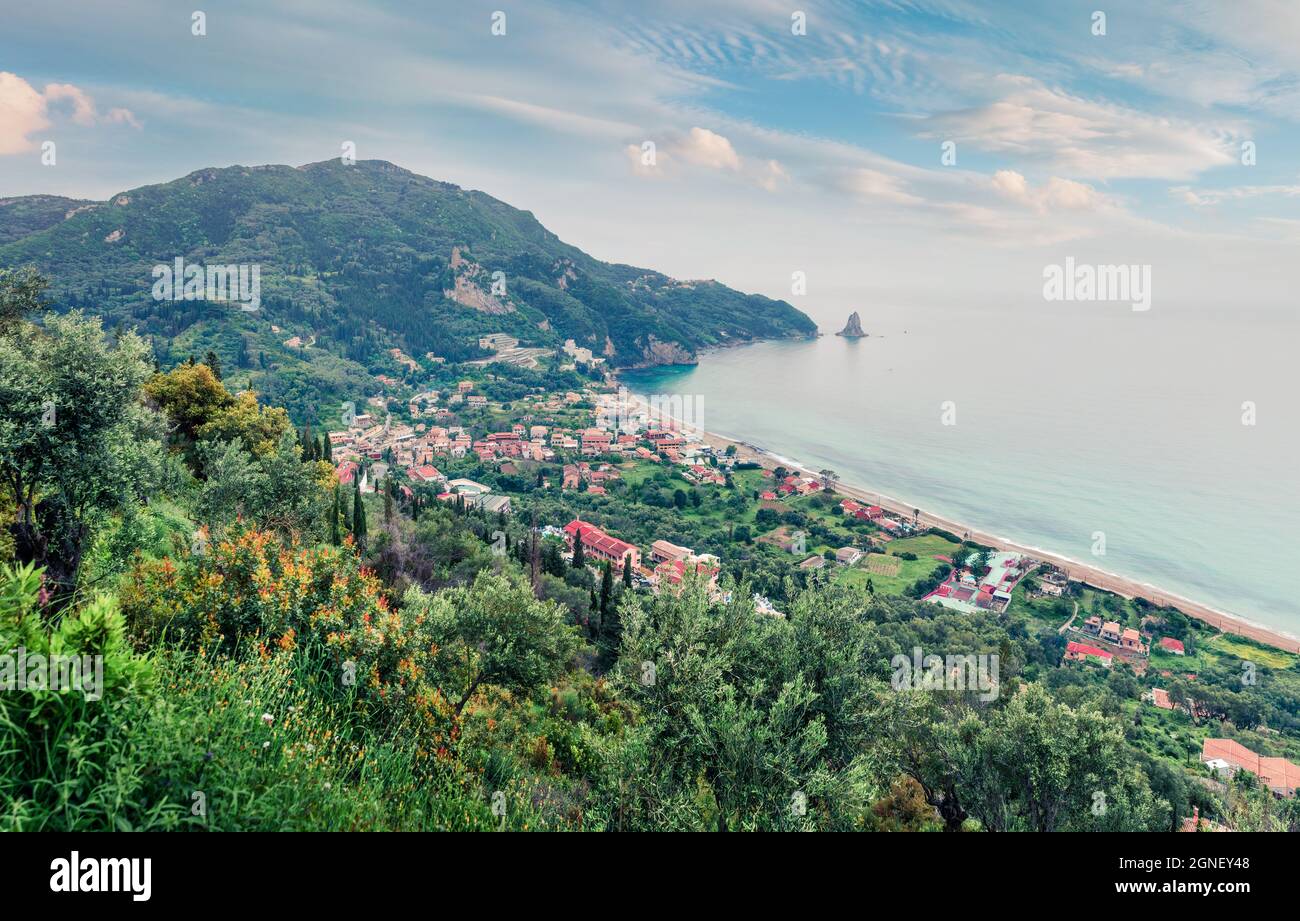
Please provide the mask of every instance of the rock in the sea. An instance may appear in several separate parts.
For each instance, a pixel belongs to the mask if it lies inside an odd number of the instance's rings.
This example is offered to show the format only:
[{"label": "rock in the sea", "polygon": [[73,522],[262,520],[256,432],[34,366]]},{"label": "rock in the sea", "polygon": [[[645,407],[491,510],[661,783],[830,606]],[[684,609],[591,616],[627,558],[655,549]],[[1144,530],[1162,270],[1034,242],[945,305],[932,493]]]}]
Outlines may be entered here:
[{"label": "rock in the sea", "polygon": [[836,335],[850,338],[862,338],[868,335],[862,328],[860,318],[858,313],[854,310],[850,315],[844,329],[838,332]]}]

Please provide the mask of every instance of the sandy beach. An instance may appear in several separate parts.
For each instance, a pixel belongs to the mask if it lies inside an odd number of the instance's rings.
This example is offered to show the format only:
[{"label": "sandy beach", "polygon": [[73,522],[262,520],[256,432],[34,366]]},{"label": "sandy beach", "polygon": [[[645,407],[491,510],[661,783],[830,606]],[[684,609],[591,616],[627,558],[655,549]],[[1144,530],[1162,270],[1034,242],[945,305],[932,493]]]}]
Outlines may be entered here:
[{"label": "sandy beach", "polygon": [[[1300,654],[1300,639],[1250,622],[1235,616],[1151,585],[1037,548],[1029,547],[927,512],[922,507],[918,518],[920,525],[938,528],[1000,550],[1017,552],[1054,565],[1066,571],[1071,579],[1130,598],[1143,598],[1159,606],[1172,606],[1188,615],[1227,633],[1242,636],[1290,652]],[[755,445],[707,431],[696,431],[702,441],[718,450],[735,445],[737,460],[756,463],[768,469],[780,467],[817,477],[817,472],[787,457],[780,457]],[[889,512],[911,520],[915,507],[892,497],[857,485],[836,481],[835,490],[842,495],[877,505]],[[630,392],[627,399],[648,411],[648,404]]]}]

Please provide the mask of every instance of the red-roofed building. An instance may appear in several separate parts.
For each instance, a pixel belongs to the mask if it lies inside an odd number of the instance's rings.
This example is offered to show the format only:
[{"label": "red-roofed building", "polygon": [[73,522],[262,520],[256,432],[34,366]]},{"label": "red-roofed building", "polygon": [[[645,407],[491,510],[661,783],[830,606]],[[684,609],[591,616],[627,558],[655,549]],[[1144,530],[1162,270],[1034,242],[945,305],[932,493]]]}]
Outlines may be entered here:
[{"label": "red-roofed building", "polygon": [[716,590],[716,581],[720,568],[715,557],[707,556],[686,558],[661,562],[655,569],[651,581],[656,594],[666,588],[674,590],[680,588],[688,571],[693,569],[707,580],[711,592]]},{"label": "red-roofed building", "polygon": [[1203,750],[1201,758],[1203,763],[1226,762],[1232,769],[1248,771],[1256,776],[1278,796],[1293,796],[1300,785],[1300,767],[1284,758],[1261,756],[1232,739],[1206,738],[1203,742]]},{"label": "red-roofed building", "polygon": [[354,481],[358,466],[354,461],[344,461],[337,466],[336,471],[340,485],[349,485]]},{"label": "red-roofed building", "polygon": [[414,483],[421,484],[435,483],[444,479],[443,475],[433,466],[428,464],[410,468],[406,472],[409,480]]},{"label": "red-roofed building", "polygon": [[1066,661],[1093,661],[1107,668],[1111,667],[1113,655],[1099,648],[1074,641],[1070,641],[1067,645],[1067,649],[1064,657]]},{"label": "red-roofed building", "polygon": [[622,566],[626,557],[631,556],[631,563],[634,569],[640,567],[640,552],[636,547],[607,534],[597,526],[579,519],[575,519],[563,528],[569,549],[573,550],[575,539],[579,534],[583,546],[584,556],[610,561],[618,567]]},{"label": "red-roofed building", "polygon": [[1162,637],[1158,644],[1161,649],[1172,654],[1181,656],[1185,655],[1185,650],[1184,645],[1181,641],[1171,637]]}]

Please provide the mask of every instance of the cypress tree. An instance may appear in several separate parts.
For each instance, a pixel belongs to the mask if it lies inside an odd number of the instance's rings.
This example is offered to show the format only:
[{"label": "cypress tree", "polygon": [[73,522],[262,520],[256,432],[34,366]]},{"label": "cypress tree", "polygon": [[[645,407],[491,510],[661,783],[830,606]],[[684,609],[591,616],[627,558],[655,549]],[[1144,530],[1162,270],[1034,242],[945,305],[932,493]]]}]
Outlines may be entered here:
[{"label": "cypress tree", "polygon": [[603,569],[600,592],[600,608],[603,620],[608,617],[613,595],[613,582],[612,565],[610,561],[606,560]]},{"label": "cypress tree", "polygon": [[633,585],[633,575],[632,570],[631,555],[629,554],[624,557],[622,575],[623,584],[626,589],[631,589]]},{"label": "cypress tree", "polygon": [[367,531],[365,512],[360,487],[360,471],[358,471],[354,495],[353,512],[353,533],[354,539],[359,549],[364,549],[366,541]]},{"label": "cypress tree", "polygon": [[585,565],[585,556],[582,541],[582,533],[580,528],[575,531],[572,565],[573,569],[582,569]]},{"label": "cypress tree", "polygon": [[340,490],[337,484],[334,489],[333,506],[331,518],[331,544],[338,547],[341,543],[340,528],[340,519],[341,515],[340,502]]}]

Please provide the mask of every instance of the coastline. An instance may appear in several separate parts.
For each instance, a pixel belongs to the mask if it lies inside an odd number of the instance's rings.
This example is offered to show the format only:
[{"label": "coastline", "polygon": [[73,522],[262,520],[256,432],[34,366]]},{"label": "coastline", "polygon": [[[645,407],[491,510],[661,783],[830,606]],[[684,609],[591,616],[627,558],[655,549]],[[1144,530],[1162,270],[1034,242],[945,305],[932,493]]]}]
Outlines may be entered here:
[{"label": "coastline", "polygon": [[[920,509],[919,523],[941,529],[1002,551],[1016,552],[1052,564],[1067,572],[1070,579],[1129,598],[1142,598],[1158,606],[1173,606],[1186,615],[1228,634],[1241,636],[1291,653],[1300,654],[1300,638],[1255,623],[1133,578],[1124,576],[1050,552],[982,531]],[[703,430],[697,430],[700,440],[717,450],[734,446],[737,459],[771,469],[781,466],[808,476],[818,476],[817,472],[797,461],[739,439]],[[834,490],[847,497],[877,505],[890,513],[910,519],[914,508],[920,508],[874,490],[837,480]],[[648,410],[648,404],[638,395],[627,390],[628,399],[640,408]],[[618,386],[625,386],[614,376]]]}]

